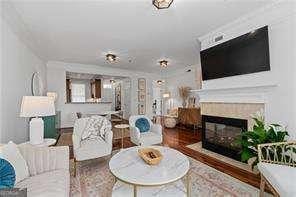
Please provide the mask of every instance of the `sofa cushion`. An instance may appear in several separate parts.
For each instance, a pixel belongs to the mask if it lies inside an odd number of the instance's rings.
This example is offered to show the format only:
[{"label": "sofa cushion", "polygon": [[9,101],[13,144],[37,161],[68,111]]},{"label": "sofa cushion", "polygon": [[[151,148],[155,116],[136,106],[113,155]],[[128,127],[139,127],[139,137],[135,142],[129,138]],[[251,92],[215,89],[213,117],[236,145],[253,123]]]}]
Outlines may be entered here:
[{"label": "sofa cushion", "polygon": [[146,132],[150,130],[150,126],[149,121],[145,118],[140,118],[136,120],[135,125],[139,130],[141,133],[144,132]]},{"label": "sofa cushion", "polygon": [[144,132],[146,133],[141,133],[141,145],[146,145],[146,146],[158,144],[162,143],[162,135],[157,135],[156,133],[152,132]]},{"label": "sofa cushion", "polygon": [[81,161],[85,160],[92,159],[104,156],[111,154],[112,148],[108,143],[101,139],[87,139],[89,140],[85,140],[81,141],[81,144],[79,148],[75,149],[74,150],[74,155],[77,161]]},{"label": "sofa cushion", "polygon": [[56,170],[52,171],[40,174],[27,178],[15,185],[16,188],[27,188],[27,196],[32,197],[65,197],[69,196],[70,180],[70,176],[69,171],[65,170]]},{"label": "sofa cushion", "polygon": [[259,170],[268,181],[280,195],[280,196],[285,197],[296,196],[296,189],[295,185],[296,173],[296,168],[288,166],[282,165],[273,164],[265,163],[262,162],[258,164],[258,168]]},{"label": "sofa cushion", "polygon": [[69,169],[69,148],[60,146],[58,147],[37,147],[32,145],[28,143],[23,143],[25,144],[19,144],[18,147],[24,159],[25,159],[28,166],[30,176],[32,176],[43,173],[49,171],[60,169]]}]

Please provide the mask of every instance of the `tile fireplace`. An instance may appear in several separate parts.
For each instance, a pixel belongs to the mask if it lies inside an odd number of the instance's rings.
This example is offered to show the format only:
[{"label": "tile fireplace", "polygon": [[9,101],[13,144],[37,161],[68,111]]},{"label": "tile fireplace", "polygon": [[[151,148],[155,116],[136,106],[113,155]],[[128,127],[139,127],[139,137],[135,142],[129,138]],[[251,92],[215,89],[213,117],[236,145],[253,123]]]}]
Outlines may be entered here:
[{"label": "tile fireplace", "polygon": [[224,117],[204,115],[202,117],[202,147],[217,153],[227,156],[236,160],[240,161],[240,155],[241,147],[235,143],[235,139],[244,131],[248,128],[248,119],[243,119]]}]

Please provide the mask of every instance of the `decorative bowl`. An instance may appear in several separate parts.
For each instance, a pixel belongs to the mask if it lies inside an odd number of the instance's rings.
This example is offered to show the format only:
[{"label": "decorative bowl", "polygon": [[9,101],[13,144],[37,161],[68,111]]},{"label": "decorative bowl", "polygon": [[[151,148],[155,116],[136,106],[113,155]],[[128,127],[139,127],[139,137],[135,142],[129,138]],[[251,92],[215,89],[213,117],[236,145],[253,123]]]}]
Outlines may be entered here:
[{"label": "decorative bowl", "polygon": [[157,165],[161,160],[163,156],[162,155],[160,151],[156,149],[152,148],[142,148],[138,150],[138,153],[139,155],[147,164],[152,165]]}]

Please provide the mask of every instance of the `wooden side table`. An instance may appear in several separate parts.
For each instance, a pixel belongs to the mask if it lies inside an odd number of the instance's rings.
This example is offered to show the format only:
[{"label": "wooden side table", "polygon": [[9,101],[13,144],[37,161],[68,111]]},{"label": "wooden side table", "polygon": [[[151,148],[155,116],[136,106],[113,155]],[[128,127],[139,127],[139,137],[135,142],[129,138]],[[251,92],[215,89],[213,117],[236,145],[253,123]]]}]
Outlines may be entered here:
[{"label": "wooden side table", "polygon": [[200,108],[183,108],[179,107],[178,110],[178,119],[179,123],[180,123],[184,125],[193,125],[195,130],[195,126],[202,124],[201,123],[201,113]]},{"label": "wooden side table", "polygon": [[119,125],[115,125],[114,127],[121,130],[121,149],[123,149],[123,143],[124,133],[124,129],[129,128],[129,125],[127,124],[117,124]]},{"label": "wooden side table", "polygon": [[[56,144],[56,139],[52,138],[44,138],[44,139],[43,143],[34,145],[32,144],[31,143],[32,146],[41,147],[47,147],[52,146]],[[25,144],[30,144],[29,140],[28,142],[25,142]]]}]

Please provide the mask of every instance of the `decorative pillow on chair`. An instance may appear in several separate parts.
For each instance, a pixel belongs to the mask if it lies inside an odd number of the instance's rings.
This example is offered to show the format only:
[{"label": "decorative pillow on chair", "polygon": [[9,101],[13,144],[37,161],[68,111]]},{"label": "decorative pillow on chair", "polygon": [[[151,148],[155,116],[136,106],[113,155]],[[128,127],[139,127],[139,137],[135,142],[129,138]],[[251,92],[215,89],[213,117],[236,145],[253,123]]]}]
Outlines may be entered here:
[{"label": "decorative pillow on chair", "polygon": [[100,138],[105,139],[105,133],[111,130],[112,128],[111,122],[107,119],[105,117],[99,116],[91,116],[93,117],[89,117],[87,121],[86,126],[83,131],[81,139],[83,140],[90,139],[95,139]]},{"label": "decorative pillow on chair", "polygon": [[16,178],[15,171],[13,167],[7,160],[0,158],[0,190],[3,189],[9,188],[13,188],[15,183]]},{"label": "decorative pillow on chair", "polygon": [[150,126],[149,121],[145,118],[140,118],[136,120],[135,125],[140,131],[142,134],[142,132],[146,132],[150,130]]},{"label": "decorative pillow on chair", "polygon": [[25,160],[21,154],[16,144],[11,141],[9,142],[0,148],[0,158],[7,160],[13,167],[15,171],[16,176],[16,180],[15,182],[17,183],[28,177],[29,177],[29,172],[27,164]]}]

